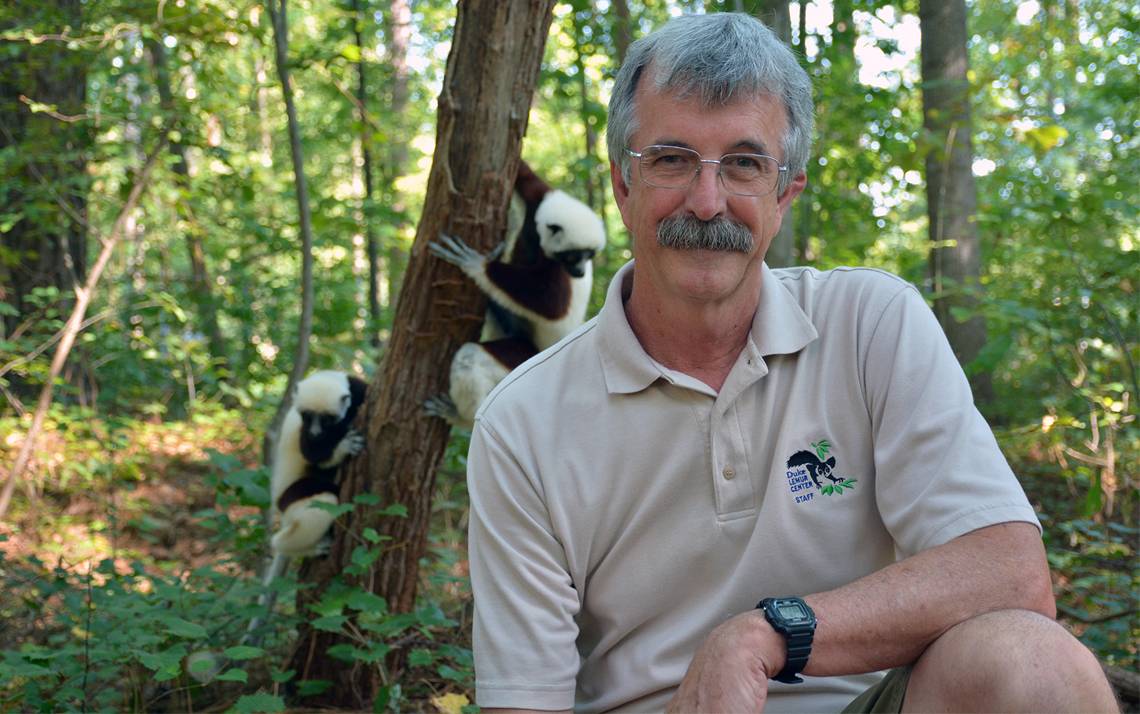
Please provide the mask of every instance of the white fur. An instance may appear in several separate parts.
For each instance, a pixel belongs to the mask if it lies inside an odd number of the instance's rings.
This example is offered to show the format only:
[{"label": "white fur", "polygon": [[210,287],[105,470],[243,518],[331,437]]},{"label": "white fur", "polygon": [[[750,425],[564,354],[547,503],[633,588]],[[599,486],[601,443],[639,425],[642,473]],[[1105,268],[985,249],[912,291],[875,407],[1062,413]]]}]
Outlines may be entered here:
[{"label": "white fur", "polygon": [[452,421],[455,425],[469,430],[473,428],[474,415],[482,401],[493,388],[508,374],[509,370],[496,360],[478,343],[465,343],[457,352],[451,363],[449,382],[449,394],[455,409]]},{"label": "white fur", "polygon": [[[550,255],[561,251],[590,249],[601,252],[605,243],[605,234],[604,225],[600,217],[587,205],[560,190],[553,190],[546,194],[536,210],[535,221],[540,238],[540,246],[545,254]],[[551,223],[561,227],[561,231],[552,233],[548,227]]]},{"label": "white fur", "polygon": [[280,517],[280,526],[271,539],[271,545],[275,554],[291,557],[305,556],[313,553],[335,519],[332,513],[309,504],[319,502],[335,506],[338,502],[336,496],[330,493],[324,493],[308,498],[302,499],[290,505]]},{"label": "white fur", "polygon": [[[277,513],[277,502],[282,493],[305,474],[307,463],[301,451],[302,410],[345,416],[352,399],[347,375],[339,371],[326,370],[315,372],[298,383],[294,401],[283,422],[275,452],[271,484],[272,509]],[[308,504],[316,500],[335,505],[338,498],[328,493],[297,501],[279,515],[279,528],[270,541],[275,553],[292,557],[312,553],[333,521],[331,514],[318,508],[310,508]],[[330,467],[359,452],[364,446],[364,436],[351,431],[336,447],[331,458],[320,466]]]}]

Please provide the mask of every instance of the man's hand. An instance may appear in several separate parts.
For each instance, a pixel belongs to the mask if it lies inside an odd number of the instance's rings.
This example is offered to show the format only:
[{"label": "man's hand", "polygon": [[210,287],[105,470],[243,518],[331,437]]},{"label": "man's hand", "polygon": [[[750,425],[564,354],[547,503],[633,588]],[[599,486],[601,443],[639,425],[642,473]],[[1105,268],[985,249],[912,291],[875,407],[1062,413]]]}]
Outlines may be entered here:
[{"label": "man's hand", "polygon": [[677,692],[666,708],[670,714],[686,712],[762,712],[767,698],[769,676],[780,670],[786,657],[786,644],[782,636],[772,629],[760,611],[749,611],[724,622],[710,633],[696,653]]}]

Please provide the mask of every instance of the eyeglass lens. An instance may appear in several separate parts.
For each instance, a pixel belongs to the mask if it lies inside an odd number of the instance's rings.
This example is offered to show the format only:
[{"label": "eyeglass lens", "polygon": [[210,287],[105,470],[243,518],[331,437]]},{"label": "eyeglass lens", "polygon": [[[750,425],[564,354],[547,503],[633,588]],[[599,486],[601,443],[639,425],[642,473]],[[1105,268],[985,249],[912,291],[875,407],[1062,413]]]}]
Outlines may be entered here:
[{"label": "eyeglass lens", "polygon": [[[642,175],[645,181],[654,187],[679,189],[688,187],[701,169],[702,160],[698,152],[681,147],[651,146],[641,150],[640,163]],[[755,196],[765,195],[775,189],[780,170],[777,160],[771,157],[755,154],[725,154],[719,161],[719,175],[726,189],[735,194]]]}]

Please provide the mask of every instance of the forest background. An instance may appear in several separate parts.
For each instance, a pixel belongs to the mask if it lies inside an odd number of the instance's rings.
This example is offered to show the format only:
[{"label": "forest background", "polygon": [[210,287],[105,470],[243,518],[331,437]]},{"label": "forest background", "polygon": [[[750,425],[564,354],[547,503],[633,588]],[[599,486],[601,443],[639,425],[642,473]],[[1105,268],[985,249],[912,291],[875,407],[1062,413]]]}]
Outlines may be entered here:
[{"label": "forest background", "polygon": [[[17,0],[0,7],[0,582],[0,710],[282,710],[287,700],[320,702],[334,683],[297,673],[298,631],[312,629],[346,638],[326,655],[369,678],[371,708],[461,710],[472,695],[465,548],[464,432],[454,431],[432,486],[430,521],[414,606],[400,607],[356,581],[294,606],[301,585],[290,575],[273,587],[279,611],[254,644],[241,639],[257,606],[266,539],[267,476],[262,445],[303,345],[302,366],[376,373],[390,340],[432,165],[436,111],[457,12],[448,0],[245,1],[235,0]],[[927,2],[866,0],[804,2],[576,0],[555,5],[521,156],[542,176],[593,206],[607,221],[609,246],[595,261],[594,313],[610,276],[631,254],[610,194],[603,133],[610,83],[629,40],[680,11],[741,10],[758,14],[789,39],[815,82],[818,128],[808,181],[770,263],[879,266],[913,281],[930,298],[972,378],[983,411],[1042,518],[1061,620],[1097,653],[1124,691],[1137,691],[1140,426],[1136,424],[1138,243],[1136,187],[1140,182],[1137,50],[1140,4],[1115,0],[959,0],[966,14],[968,126],[963,194],[941,188],[931,221],[931,174],[950,167],[950,142],[932,105],[940,85],[923,74],[919,36],[932,36]],[[366,528],[351,565],[364,574],[390,544]],[[942,274],[938,254],[973,247],[981,259],[964,275]],[[314,276],[311,327],[303,324],[301,276],[307,252]],[[275,33],[271,17],[286,11],[289,34]],[[957,217],[964,223],[952,240],[939,231]],[[976,206],[948,204],[950,195],[976,196]],[[399,503],[384,505],[387,517],[408,517]]]}]

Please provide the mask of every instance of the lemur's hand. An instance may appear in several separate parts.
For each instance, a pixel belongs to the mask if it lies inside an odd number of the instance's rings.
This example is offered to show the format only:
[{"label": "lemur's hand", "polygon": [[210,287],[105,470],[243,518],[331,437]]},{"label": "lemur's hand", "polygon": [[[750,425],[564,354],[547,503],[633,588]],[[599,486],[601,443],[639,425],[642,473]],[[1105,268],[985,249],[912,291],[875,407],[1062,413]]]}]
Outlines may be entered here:
[{"label": "lemur's hand", "polygon": [[481,272],[486,264],[495,260],[501,255],[505,247],[505,243],[501,243],[486,256],[471,248],[459,239],[441,232],[439,241],[434,241],[429,244],[429,251],[434,255],[458,267],[466,274],[470,276]]},{"label": "lemur's hand", "polygon": [[325,468],[338,465],[347,458],[356,455],[362,451],[366,444],[366,440],[365,436],[354,429],[350,429],[345,436],[336,446],[333,453],[328,460],[319,465]]},{"label": "lemur's hand", "polygon": [[429,398],[423,402],[423,408],[425,413],[430,416],[442,418],[450,422],[454,422],[458,417],[457,409],[451,397],[448,394],[444,393]]}]

